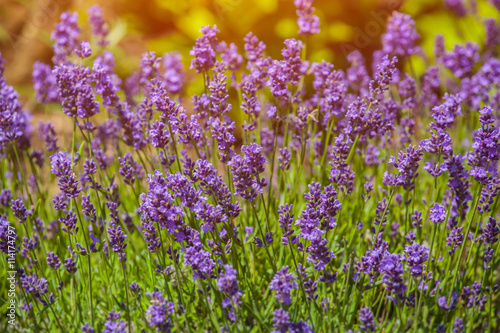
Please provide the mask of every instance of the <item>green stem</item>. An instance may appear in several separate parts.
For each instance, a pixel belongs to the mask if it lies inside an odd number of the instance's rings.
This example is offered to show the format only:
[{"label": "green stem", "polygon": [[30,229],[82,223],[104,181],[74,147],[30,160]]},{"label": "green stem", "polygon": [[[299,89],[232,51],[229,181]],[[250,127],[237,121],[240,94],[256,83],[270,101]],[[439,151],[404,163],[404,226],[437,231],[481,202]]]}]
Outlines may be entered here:
[{"label": "green stem", "polygon": [[127,313],[128,331],[129,333],[132,331],[131,328],[130,308],[129,306],[128,287],[128,278],[126,269],[125,264],[122,264],[122,267],[124,275],[124,288],[126,299]]},{"label": "green stem", "polygon": [[458,277],[458,271],[460,267],[461,261],[465,247],[465,246],[467,242],[468,236],[471,226],[473,223],[476,211],[480,197],[480,193],[482,188],[482,185],[480,185],[475,195],[475,199],[476,198],[472,213],[472,216],[467,226],[467,229],[464,235],[464,239],[460,252],[454,273],[455,281]]},{"label": "green stem", "polygon": [[[26,193],[31,205],[35,204],[31,196],[25,177],[21,177],[22,183],[25,189]],[[18,165],[18,172],[22,173],[21,164],[19,156],[15,142],[13,145],[14,151]],[[18,175],[16,173],[15,177],[16,181],[18,179]]]},{"label": "green stem", "polygon": [[172,130],[170,123],[168,123],[169,130],[173,145],[176,156],[177,166],[178,164],[179,172],[181,172],[183,174],[182,168],[180,163],[178,151],[177,147],[177,143],[175,139],[175,137]]},{"label": "green stem", "polygon": [[360,134],[358,134],[355,139],[345,163],[348,164],[349,164],[352,159],[354,155],[356,146],[360,138]]},{"label": "green stem", "polygon": [[268,249],[265,238],[265,235],[262,230],[261,224],[259,220],[255,206],[253,202],[251,202],[251,204],[256,220],[261,236],[263,239],[264,244],[264,248],[267,254],[273,270],[275,274],[277,270],[274,263],[274,259],[271,255]]},{"label": "green stem", "polygon": [[[420,291],[419,299],[418,304],[416,311],[415,317],[414,332],[416,333],[418,329],[418,325],[419,321],[418,322],[422,301],[425,292],[424,291],[424,284],[422,281],[422,288]],[[431,243],[430,251],[429,252],[428,263],[430,266],[430,261],[432,257],[432,252],[434,244],[437,231],[437,224],[434,229],[434,230]],[[418,283],[417,285],[417,290],[418,288]]]},{"label": "green stem", "polygon": [[92,286],[92,279],[91,262],[90,253],[91,255],[89,244],[85,230],[77,203],[75,198],[73,198],[74,205],[76,209],[78,216],[78,221],[79,219],[81,229],[84,236],[85,243],[88,250],[89,251],[87,255],[88,273],[89,294],[89,298],[91,315],[91,319],[92,327],[94,327],[94,311],[93,307]]}]

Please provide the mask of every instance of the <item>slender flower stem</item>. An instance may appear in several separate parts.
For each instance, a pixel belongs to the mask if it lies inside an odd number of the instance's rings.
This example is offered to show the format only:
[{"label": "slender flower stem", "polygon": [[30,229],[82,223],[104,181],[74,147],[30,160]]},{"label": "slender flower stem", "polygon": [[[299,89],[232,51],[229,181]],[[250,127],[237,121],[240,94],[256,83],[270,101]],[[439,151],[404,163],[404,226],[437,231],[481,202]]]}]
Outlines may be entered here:
[{"label": "slender flower stem", "polygon": [[183,171],[180,163],[178,151],[177,146],[177,141],[176,143],[175,137],[172,130],[170,123],[168,123],[169,130],[171,138],[172,138],[172,142],[174,149],[176,157],[177,164],[180,172],[183,174]]},{"label": "slender flower stem", "polygon": [[[349,164],[353,157],[355,152],[356,146],[360,138],[360,134],[358,133],[352,146],[348,156],[346,160],[346,164]],[[371,101],[368,107],[365,112],[366,115],[372,108],[372,104]]]},{"label": "slender flower stem", "polygon": [[267,231],[270,232],[271,232],[271,228],[269,218],[269,212],[267,208],[265,202],[264,197],[261,193],[260,196],[260,197],[262,204],[263,205],[266,219]]},{"label": "slender flower stem", "polygon": [[[22,183],[25,189],[26,194],[29,200],[31,205],[35,204],[34,203],[26,181],[25,178],[26,177],[21,177]],[[22,172],[21,167],[21,164],[19,156],[15,142],[13,145],[13,149],[15,154],[18,166],[18,167],[19,176]],[[18,175],[15,175],[15,178],[17,182],[18,176]],[[22,186],[21,189],[22,191]]]},{"label": "slender flower stem", "polygon": [[475,202],[472,213],[472,216],[467,226],[466,232],[465,232],[464,236],[464,240],[460,250],[460,253],[457,262],[456,267],[454,271],[454,275],[455,279],[458,279],[459,273],[458,271],[461,263],[461,261],[465,247],[465,246],[467,242],[469,232],[472,224],[473,224],[476,211],[480,197],[480,193],[482,188],[482,185],[480,185],[475,195]]},{"label": "slender flower stem", "polygon": [[395,190],[393,188],[391,191],[390,197],[389,199],[382,215],[381,218],[379,225],[378,225],[374,240],[372,246],[372,250],[374,249],[375,243],[378,238],[383,221],[387,213],[389,207],[392,201],[395,194]]},{"label": "slender flower stem", "polygon": [[273,150],[271,161],[270,171],[270,175],[268,189],[268,200],[267,198],[268,205],[266,206],[270,207],[271,199],[271,195],[273,191],[273,185],[272,187],[275,165],[275,159],[277,144],[277,140],[278,136],[277,134],[278,128],[278,124],[280,123],[277,123],[275,127],[274,135]]},{"label": "slender flower stem", "polygon": [[92,278],[91,261],[90,254],[91,256],[91,251],[89,245],[89,244],[85,230],[80,213],[78,205],[75,198],[73,198],[74,205],[78,215],[78,220],[79,220],[82,232],[83,233],[86,246],[86,249],[89,251],[87,255],[88,272],[89,298],[91,317],[91,321],[93,327],[94,325],[94,310],[93,306],[92,285]]},{"label": "slender flower stem", "polygon": [[268,247],[265,239],[265,235],[262,230],[261,224],[259,220],[255,206],[253,202],[251,202],[251,204],[256,220],[260,233],[264,243],[264,248],[266,252],[274,272],[275,274],[277,270],[274,262],[274,258],[271,255],[268,249]]},{"label": "slender flower stem", "polygon": [[[304,289],[302,275],[300,271],[295,257],[293,248],[293,244],[289,243],[293,261],[296,269],[297,274],[299,278],[299,282],[300,290],[302,291],[303,297],[304,302],[307,302],[307,295]],[[321,311],[314,300],[310,302],[313,303],[315,307],[316,307],[318,311]],[[308,309],[310,317],[312,317],[311,312],[311,308],[309,305]]]},{"label": "slender flower stem", "polygon": [[126,264],[122,264],[122,268],[124,276],[124,288],[126,300],[126,302],[127,310],[126,308],[128,327],[128,331],[129,333],[132,332],[132,327],[131,323],[130,310],[129,302],[128,289],[128,280],[127,271],[125,265]]},{"label": "slender flower stem", "polygon": [[[49,304],[48,306],[53,314],[55,321],[56,322],[58,326],[61,331],[62,332],[68,331],[66,329],[65,331],[61,324],[60,320],[57,316],[52,306],[52,304]],[[50,319],[49,317],[49,321],[50,323]]]},{"label": "slender flower stem", "polygon": [[[426,292],[424,290],[424,284],[422,281],[422,288],[420,291],[419,299],[418,304],[416,311],[415,316],[414,332],[416,333],[418,329],[419,317],[422,301],[423,297]],[[428,261],[428,265],[430,265],[431,260],[432,256],[432,252],[437,231],[438,227],[437,223],[434,228],[429,254]]]},{"label": "slender flower stem", "polygon": [[348,156],[345,163],[348,164],[349,164],[353,157],[355,152],[356,146],[360,138],[360,134],[359,133],[356,137],[354,142],[351,148]]},{"label": "slender flower stem", "polygon": [[[176,286],[179,296],[183,306],[184,307],[187,307],[188,305],[184,300],[184,298],[182,290],[181,283],[180,283],[182,280],[179,274],[179,269],[177,261],[174,256],[173,260],[175,269],[175,271],[176,277],[178,282]],[[188,331],[192,331],[191,330],[188,318],[187,319],[187,314],[185,314],[186,318],[186,322],[188,327]],[[184,309],[184,311],[186,311],[185,308]]]},{"label": "slender flower stem", "polygon": [[76,147],[76,130],[77,126],[76,123],[77,122],[76,118],[74,118],[73,125],[73,130],[71,150],[71,161],[72,165],[73,165],[75,157]]},{"label": "slender flower stem", "polygon": [[327,155],[329,142],[330,142],[331,133],[333,132],[333,127],[335,122],[331,120],[329,120],[329,124],[327,129],[326,138],[324,144],[323,153],[322,155],[320,164],[318,166],[321,171],[324,170],[326,170],[326,167],[324,167],[325,164],[325,160]]}]

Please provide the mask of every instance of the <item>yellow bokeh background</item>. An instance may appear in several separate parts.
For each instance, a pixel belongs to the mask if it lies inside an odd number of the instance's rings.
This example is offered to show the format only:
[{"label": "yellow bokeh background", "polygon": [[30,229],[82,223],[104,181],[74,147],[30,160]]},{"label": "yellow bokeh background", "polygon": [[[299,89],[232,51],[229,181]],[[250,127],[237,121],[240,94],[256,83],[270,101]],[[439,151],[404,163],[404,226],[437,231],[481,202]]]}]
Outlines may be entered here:
[{"label": "yellow bokeh background", "polygon": [[[285,38],[298,38],[294,0],[154,0],[142,1],[120,0],[95,1],[43,0],[0,0],[0,50],[8,62],[6,76],[10,83],[17,86],[29,85],[31,78],[31,65],[36,60],[51,62],[50,33],[61,12],[69,9],[79,13],[83,39],[90,38],[86,11],[94,4],[100,4],[111,27],[111,49],[115,54],[119,76],[126,76],[137,68],[142,53],[148,50],[161,54],[165,52],[180,51],[187,69],[190,62],[189,51],[197,37],[201,26],[216,24],[221,32],[218,39],[235,43],[243,54],[244,37],[250,30],[267,44],[267,55],[278,58]],[[447,49],[452,48],[453,44],[473,40],[482,45],[485,34],[483,24],[486,17],[498,18],[498,12],[485,0],[478,1],[477,14],[462,18],[458,18],[445,8],[442,0],[314,0],[315,14],[320,17],[321,32],[307,39],[308,59],[312,61],[330,61],[340,68],[346,67],[346,50],[357,48],[370,60],[371,54],[380,47],[380,38],[386,27],[377,17],[385,18],[390,11],[398,10],[411,14],[415,19],[425,53],[432,55],[433,41],[437,32],[445,35]],[[415,70],[420,71],[424,66],[424,61],[416,59]],[[355,41],[363,40],[362,44]]]}]

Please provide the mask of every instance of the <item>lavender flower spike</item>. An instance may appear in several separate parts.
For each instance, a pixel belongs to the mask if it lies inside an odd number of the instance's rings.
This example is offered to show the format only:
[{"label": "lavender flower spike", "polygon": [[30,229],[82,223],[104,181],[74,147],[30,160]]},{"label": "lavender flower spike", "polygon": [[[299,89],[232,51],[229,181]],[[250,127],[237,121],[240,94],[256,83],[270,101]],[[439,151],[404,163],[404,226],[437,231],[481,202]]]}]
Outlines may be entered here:
[{"label": "lavender flower spike", "polygon": [[292,289],[297,289],[297,284],[295,281],[295,277],[292,273],[288,271],[288,266],[284,266],[283,268],[276,272],[276,273],[272,279],[270,284],[269,289],[276,291],[276,299],[282,303],[286,305],[290,304],[292,302],[291,293]]}]

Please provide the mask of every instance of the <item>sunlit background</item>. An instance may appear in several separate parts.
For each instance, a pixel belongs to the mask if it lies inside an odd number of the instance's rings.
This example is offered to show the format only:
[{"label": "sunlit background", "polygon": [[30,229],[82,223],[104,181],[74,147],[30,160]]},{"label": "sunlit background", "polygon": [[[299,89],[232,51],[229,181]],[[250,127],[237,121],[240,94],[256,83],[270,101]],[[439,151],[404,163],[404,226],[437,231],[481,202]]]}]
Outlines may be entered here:
[{"label": "sunlit background", "polygon": [[[175,50],[181,52],[186,70],[189,66],[190,58],[188,53],[197,37],[201,26],[216,24],[221,31],[219,39],[235,43],[243,54],[243,37],[251,31],[267,44],[267,54],[278,59],[285,38],[298,38],[296,20],[295,7],[292,0],[151,0],[144,1],[128,0],[87,1],[53,0],[0,0],[0,50],[8,64],[6,71],[7,80],[22,93],[30,83],[33,62],[39,60],[50,64],[51,54],[50,33],[62,12],[66,10],[78,11],[84,38],[89,35],[86,11],[94,4],[100,4],[111,27],[111,48],[116,57],[117,73],[121,76],[126,76],[137,68],[141,54],[146,51],[154,51],[158,54]],[[482,23],[486,17],[496,17],[499,13],[485,1],[477,1],[477,15],[459,19],[444,8],[443,0],[415,0],[409,1],[389,0],[317,0],[313,3],[321,23],[321,33],[312,36],[307,42],[308,59],[312,61],[328,60],[343,69],[346,65],[345,55],[354,49],[359,49],[369,61],[374,50],[380,47],[380,37],[385,29],[385,20],[391,11],[398,10],[411,14],[415,20],[427,54],[432,53],[433,39],[436,33],[444,33],[447,47],[451,48],[453,44],[468,39],[476,40],[480,45],[483,41],[485,32]],[[418,61],[415,65],[417,72],[419,67]],[[476,2],[468,1],[470,6]]]}]

